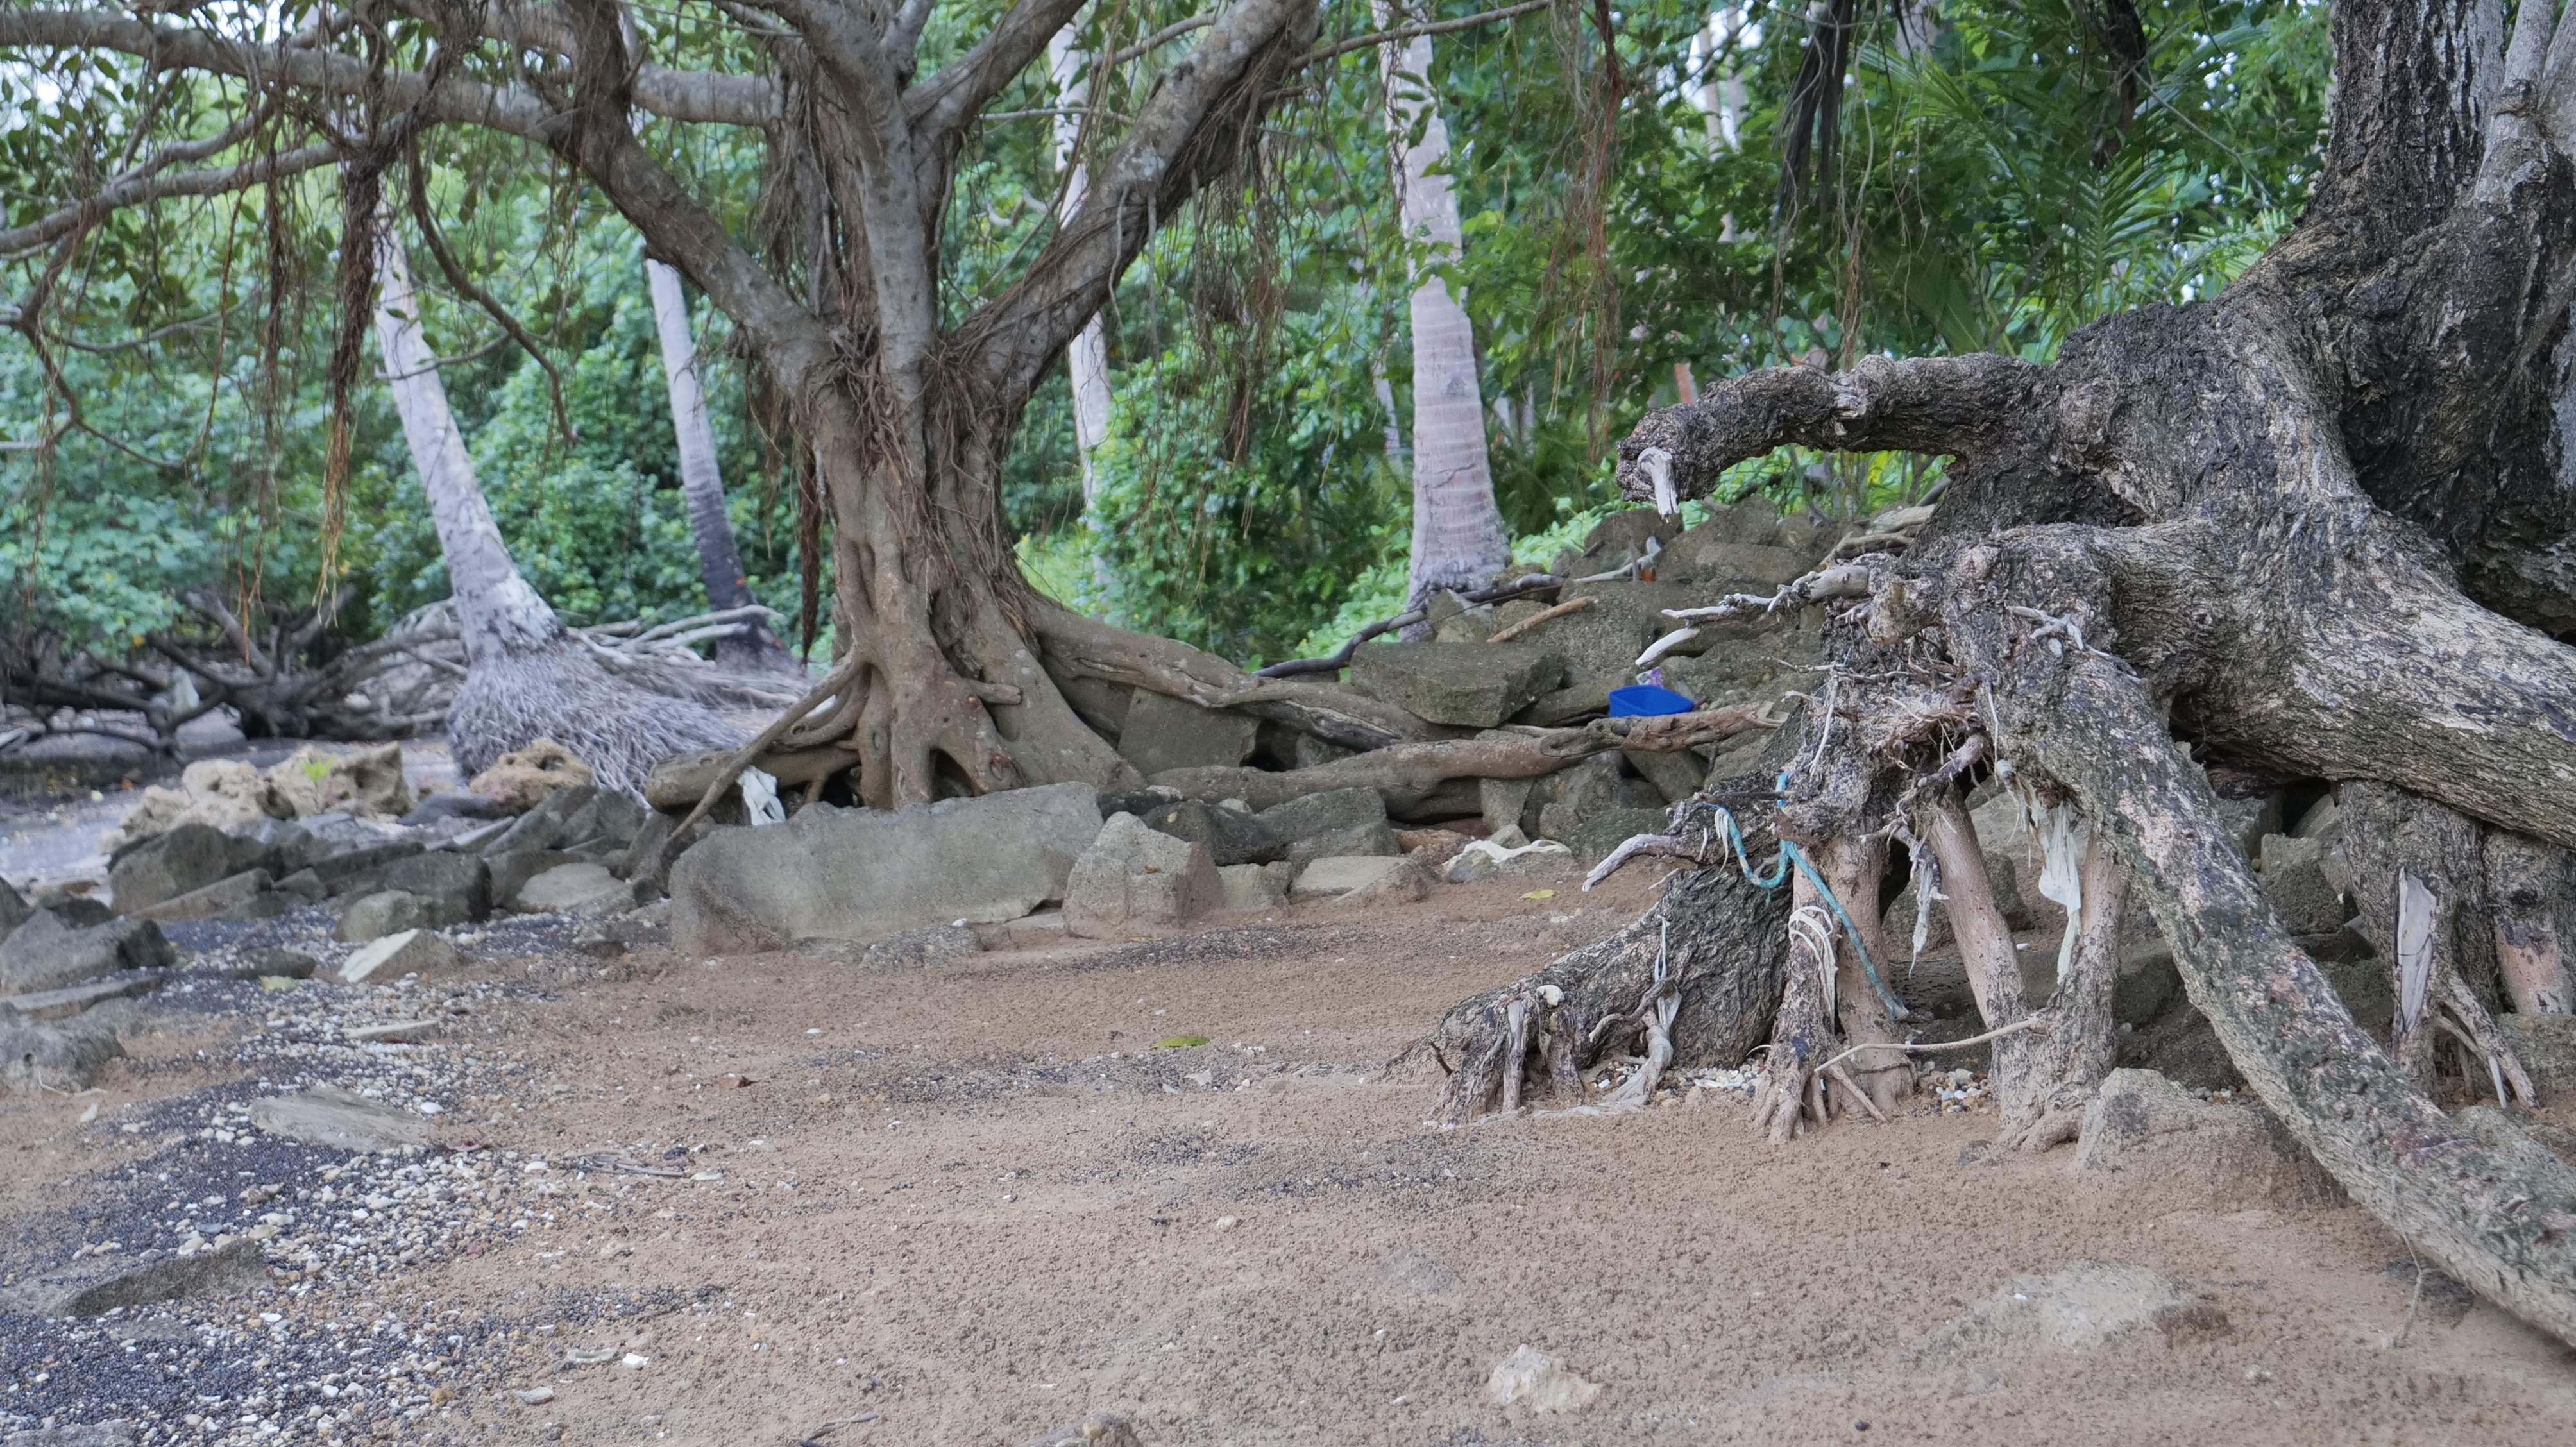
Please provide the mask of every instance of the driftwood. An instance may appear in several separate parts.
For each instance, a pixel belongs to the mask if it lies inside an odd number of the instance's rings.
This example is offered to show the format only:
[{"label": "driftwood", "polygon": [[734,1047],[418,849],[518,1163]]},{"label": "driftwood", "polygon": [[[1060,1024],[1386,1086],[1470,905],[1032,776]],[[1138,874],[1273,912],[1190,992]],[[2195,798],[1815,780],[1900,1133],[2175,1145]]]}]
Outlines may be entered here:
[{"label": "driftwood", "polygon": [[1196,799],[1241,799],[1257,810],[1305,795],[1355,787],[1375,788],[1399,807],[1420,801],[1446,781],[1470,778],[1515,779],[1546,775],[1611,749],[1672,753],[1721,742],[1770,725],[1759,706],[1736,706],[1678,715],[1598,720],[1581,728],[1490,733],[1479,738],[1396,745],[1305,769],[1278,771],[1216,766],[1171,770],[1156,774],[1150,782]]}]

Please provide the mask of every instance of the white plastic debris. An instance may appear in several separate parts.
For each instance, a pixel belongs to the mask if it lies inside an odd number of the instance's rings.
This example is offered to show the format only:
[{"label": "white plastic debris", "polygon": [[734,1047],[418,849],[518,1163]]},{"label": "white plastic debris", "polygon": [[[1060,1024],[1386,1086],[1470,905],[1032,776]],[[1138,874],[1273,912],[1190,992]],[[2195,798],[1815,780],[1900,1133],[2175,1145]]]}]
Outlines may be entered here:
[{"label": "white plastic debris", "polygon": [[750,823],[755,826],[785,823],[786,815],[779,799],[775,777],[755,767],[745,768],[741,778],[740,787],[750,818]]}]

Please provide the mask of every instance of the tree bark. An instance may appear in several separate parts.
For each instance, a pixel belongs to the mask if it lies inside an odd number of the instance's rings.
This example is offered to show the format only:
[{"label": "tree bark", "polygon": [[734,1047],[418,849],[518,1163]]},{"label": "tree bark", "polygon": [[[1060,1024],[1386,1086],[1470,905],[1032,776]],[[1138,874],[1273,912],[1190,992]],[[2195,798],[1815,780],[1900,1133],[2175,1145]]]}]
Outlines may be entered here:
[{"label": "tree bark", "polygon": [[[675,433],[685,503],[699,554],[709,609],[720,610],[756,605],[732,531],[681,275],[663,262],[647,258],[645,264]],[[717,642],[716,660],[734,668],[803,673],[772,632],[750,624],[744,632]]]},{"label": "tree bark", "polygon": [[[1434,589],[1479,589],[1510,562],[1510,539],[1494,499],[1473,325],[1443,277],[1421,276],[1409,301],[1414,365],[1412,438],[1414,491],[1409,600],[1415,604]],[[1453,185],[1443,169],[1449,158],[1448,134],[1430,81],[1434,56],[1431,36],[1422,35],[1390,49],[1385,65],[1389,95],[1387,121],[1396,174],[1403,233],[1408,242],[1423,247],[1425,268],[1453,264],[1463,252],[1463,231]]]},{"label": "tree bark", "polygon": [[[1066,350],[1066,360],[1086,510],[1095,503],[1099,484],[1094,455],[1107,439],[1112,401],[1103,316],[1095,311]],[[1049,58],[1060,113],[1055,120],[1057,166],[1065,176],[1057,212],[1066,219],[1078,214],[1089,190],[1089,168],[1078,152],[1090,95],[1090,55],[1080,47],[1077,26],[1069,24],[1050,41]]]},{"label": "tree bark", "polygon": [[505,754],[544,736],[564,745],[590,765],[601,786],[635,793],[655,761],[671,753],[726,745],[736,737],[732,728],[703,704],[638,688],[604,670],[516,568],[478,483],[425,337],[418,298],[399,243],[388,230],[379,230],[376,330],[388,378],[440,540],[467,658],[468,674],[447,714],[451,747],[460,770],[470,778]]},{"label": "tree bark", "polygon": [[[2576,297],[2576,29],[2548,5],[2519,6],[2508,41],[2501,0],[2345,0],[2332,11],[2336,85],[2326,171],[2294,232],[2211,302],[2118,315],[2079,332],[2046,367],[2006,357],[1865,358],[1848,372],[1785,368],[1705,386],[1698,404],[1651,413],[1621,447],[1623,492],[1703,495],[1725,467],[1788,443],[1845,451],[1906,450],[1950,458],[1940,509],[1903,556],[1864,555],[1782,590],[1783,607],[1833,601],[1834,702],[1806,712],[1776,817],[1809,838],[1867,837],[1928,798],[1933,849],[1989,1023],[2022,1018],[2010,947],[1976,887],[1983,870],[1954,787],[1989,770],[2031,796],[2070,804],[2112,853],[2172,947],[2189,995],[2261,1099],[2358,1200],[2456,1277],[2542,1328],[2576,1344],[2576,1174],[2491,1106],[2441,1111],[2412,1069],[2361,1028],[2268,905],[2195,757],[2280,777],[2342,780],[2347,798],[2394,800],[2395,835],[2347,843],[2365,910],[2419,961],[2420,998],[2508,1076],[2505,1054],[2479,1042],[2475,955],[2500,939],[2477,915],[2491,869],[2475,848],[2479,828],[2576,847],[2576,649],[2526,625],[2576,619],[2576,448],[2568,447],[2569,300]],[[2058,1066],[2009,1065],[2043,1050],[2023,1032],[1996,1042],[2005,1118],[2044,1122],[2068,1104],[2045,1085],[2090,1074],[2093,1043],[2067,1040]],[[2109,862],[2093,857],[2065,997],[2035,1023],[2063,1029],[2092,1017],[2117,926],[2090,907],[2108,897]]]}]

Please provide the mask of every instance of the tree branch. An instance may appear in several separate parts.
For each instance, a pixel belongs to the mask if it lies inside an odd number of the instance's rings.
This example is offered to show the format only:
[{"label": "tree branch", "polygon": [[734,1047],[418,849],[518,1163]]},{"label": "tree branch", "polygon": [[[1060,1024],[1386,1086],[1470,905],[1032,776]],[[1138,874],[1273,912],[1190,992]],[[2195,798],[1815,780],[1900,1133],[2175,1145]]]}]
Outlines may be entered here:
[{"label": "tree branch", "polygon": [[1704,496],[1726,468],[1789,444],[1841,451],[1896,450],[1962,456],[2003,442],[2019,414],[2026,411],[2040,371],[2014,358],[1992,354],[1900,360],[1865,356],[1853,371],[1838,374],[1803,366],[1762,370],[1710,385],[1701,402],[1651,412],[1619,447],[1618,480],[1627,496],[1643,498],[1655,495],[1650,450],[1666,455],[1671,487],[1679,498]]},{"label": "tree branch", "polygon": [[1028,386],[1105,302],[1110,288],[1158,225],[1234,158],[1220,153],[1225,126],[1249,126],[1282,62],[1310,46],[1317,15],[1315,0],[1243,0],[1218,16],[1205,39],[1167,70],[1119,149],[1094,171],[1084,204],[1057,232],[1017,283],[956,329],[959,351],[976,356],[1005,394]]},{"label": "tree branch", "polygon": [[[168,152],[119,178],[92,195],[26,225],[0,231],[0,257],[37,250],[92,225],[116,210],[175,197],[218,195],[233,192],[328,165],[338,158],[337,146],[319,142],[287,152],[246,161],[235,166],[156,175]],[[219,137],[191,145],[220,149],[231,142]]]},{"label": "tree branch", "polygon": [[1408,25],[1350,38],[1317,48],[1298,60],[1295,64],[1300,68],[1352,52],[1380,45],[1398,43],[1417,37],[1444,34],[1500,22],[1552,7],[1558,0],[1528,0],[1521,4],[1449,20]]}]

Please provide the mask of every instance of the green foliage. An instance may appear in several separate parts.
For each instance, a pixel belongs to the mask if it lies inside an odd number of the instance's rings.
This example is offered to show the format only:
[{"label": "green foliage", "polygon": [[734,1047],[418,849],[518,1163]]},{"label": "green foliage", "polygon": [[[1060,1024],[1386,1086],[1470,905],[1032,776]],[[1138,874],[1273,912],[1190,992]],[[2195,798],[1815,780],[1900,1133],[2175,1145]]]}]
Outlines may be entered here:
[{"label": "green foliage", "polygon": [[[1478,327],[1496,492],[1521,560],[1545,564],[1609,509],[1612,442],[1682,386],[1800,357],[2003,349],[2041,360],[2106,311],[2209,297],[2285,229],[2315,172],[2328,67],[2323,6],[2310,0],[2139,0],[2149,54],[2132,104],[2082,0],[1943,0],[1935,35],[1899,36],[1892,6],[1861,6],[1869,30],[1842,98],[1842,149],[1784,212],[1776,136],[1805,35],[1804,8],[1754,3],[1709,68],[1742,84],[1733,146],[1690,103],[1707,0],[1648,0],[1619,9],[1615,57],[1579,6],[1439,36],[1429,86],[1446,121],[1468,246],[1444,274]],[[1256,663],[1330,647],[1403,602],[1410,466],[1388,458],[1385,429],[1411,430],[1406,297],[1424,255],[1396,235],[1379,56],[1359,51],[1307,74],[1230,179],[1170,219],[1105,310],[1117,410],[1087,515],[1066,379],[1051,375],[1027,403],[1001,478],[1005,513],[1030,580],[1074,606]],[[199,585],[301,602],[319,592],[338,193],[327,170],[278,187],[115,213],[86,235],[36,328],[0,339],[0,620],[114,648],[174,619],[178,592]],[[635,235],[543,151],[467,128],[423,135],[449,245],[542,340],[561,372],[568,436],[544,373],[444,282],[405,220],[442,375],[505,537],[533,583],[572,621],[670,617],[703,607]],[[22,68],[0,84],[0,223],[23,224],[90,186],[103,159],[207,129],[241,102],[234,84],[108,61],[65,75]],[[1052,231],[1062,183],[1045,64],[1014,79],[970,137],[939,240],[942,320],[953,325],[1015,283]],[[445,592],[434,534],[370,349],[359,387],[350,529],[336,553],[361,633]],[[739,543],[763,598],[793,609],[793,522],[719,315],[694,302]],[[1921,494],[1938,464],[1787,452],[1742,466],[1722,490],[1850,512]],[[651,123],[642,135],[727,226],[755,238],[768,160],[757,132]],[[638,11],[652,60],[679,67],[759,64],[742,30],[708,9]],[[1085,42],[1096,55],[1197,11],[1196,0],[1086,9]],[[946,0],[924,34],[924,70],[964,51],[1006,7],[1001,0]],[[1105,116],[1138,114],[1151,68],[1108,73],[1092,100]],[[7,295],[27,297],[48,259],[42,250],[0,262]],[[1374,29],[1371,6],[1328,6],[1327,35]],[[1100,163],[1119,128],[1093,123],[1079,150]],[[417,33],[396,22],[394,63],[418,63]]]}]

